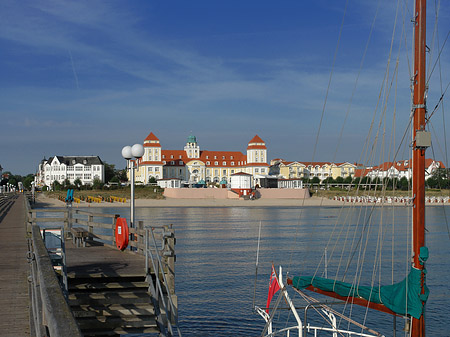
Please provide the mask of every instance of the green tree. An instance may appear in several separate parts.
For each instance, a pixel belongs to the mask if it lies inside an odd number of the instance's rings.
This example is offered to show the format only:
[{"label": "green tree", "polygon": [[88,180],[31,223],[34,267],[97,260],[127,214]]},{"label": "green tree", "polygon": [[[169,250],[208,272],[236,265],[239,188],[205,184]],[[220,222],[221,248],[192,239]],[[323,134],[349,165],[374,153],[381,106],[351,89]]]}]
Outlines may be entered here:
[{"label": "green tree", "polygon": [[58,182],[60,181],[55,180],[54,182],[53,180],[52,186],[52,190],[55,191],[60,191],[62,186],[61,187],[61,183]]},{"label": "green tree", "polygon": [[152,176],[152,177],[149,178],[148,183],[151,184],[156,184],[157,182],[156,178]]},{"label": "green tree", "polygon": [[75,187],[79,190],[82,185],[83,185],[81,180],[80,178],[76,178],[74,181],[74,183]]},{"label": "green tree", "polygon": [[311,179],[311,183],[313,184],[317,184],[315,185],[320,184],[320,179],[318,177],[314,177]]},{"label": "green tree", "polygon": [[34,180],[34,175],[32,174],[30,174],[26,176],[23,181],[24,188],[29,189],[27,190],[31,190],[31,184]]},{"label": "green tree", "polygon": [[115,165],[113,164],[109,164],[105,162],[104,164],[105,174],[105,181],[108,182],[116,175]]},{"label": "green tree", "polygon": [[346,177],[343,182],[347,184],[351,184],[353,181],[352,175],[351,177],[350,175]]},{"label": "green tree", "polygon": [[67,178],[63,181],[63,185],[62,183],[64,189],[69,189],[71,188],[71,184],[69,179]]},{"label": "green tree", "polygon": [[95,189],[102,189],[104,184],[103,184],[101,180],[97,178],[95,178],[93,182],[92,188]]},{"label": "green tree", "polygon": [[116,175],[120,183],[121,182],[127,182],[128,180],[127,173],[127,169],[124,169],[116,171]]},{"label": "green tree", "polygon": [[403,191],[407,191],[409,188],[409,183],[407,178],[406,177],[402,177],[398,182],[398,188],[402,190]]},{"label": "green tree", "polygon": [[340,176],[335,179],[336,183],[341,184],[345,183],[344,182],[344,178]]}]

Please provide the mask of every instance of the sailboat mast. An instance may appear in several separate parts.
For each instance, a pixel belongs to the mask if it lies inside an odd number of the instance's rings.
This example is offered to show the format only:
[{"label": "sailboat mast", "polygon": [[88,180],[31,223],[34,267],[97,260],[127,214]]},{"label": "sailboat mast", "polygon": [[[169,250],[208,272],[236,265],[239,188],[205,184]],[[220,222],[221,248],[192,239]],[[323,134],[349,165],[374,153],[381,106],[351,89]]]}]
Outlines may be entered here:
[{"label": "sailboat mast", "polygon": [[[414,200],[413,205],[413,248],[414,252],[413,267],[422,270],[425,264],[419,260],[420,249],[425,246],[425,154],[426,148],[419,139],[425,129],[425,115],[426,109],[425,105],[426,83],[426,74],[425,70],[426,62],[426,0],[415,0],[415,19],[414,38],[415,42],[414,53],[413,105],[414,113],[413,148],[413,196]],[[411,334],[412,337],[421,337],[425,336],[425,326],[424,313],[419,319],[413,318]],[[422,273],[421,288],[423,294],[424,292],[424,276]]]}]

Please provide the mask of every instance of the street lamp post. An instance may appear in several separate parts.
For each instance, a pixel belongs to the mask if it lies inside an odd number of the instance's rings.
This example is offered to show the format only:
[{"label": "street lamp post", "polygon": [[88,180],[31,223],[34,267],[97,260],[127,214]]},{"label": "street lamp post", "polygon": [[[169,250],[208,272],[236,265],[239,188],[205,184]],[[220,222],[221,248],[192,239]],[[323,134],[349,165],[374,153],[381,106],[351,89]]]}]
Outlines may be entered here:
[{"label": "street lamp post", "polygon": [[[139,144],[135,144],[132,146],[125,146],[122,150],[122,154],[123,158],[127,160],[127,166],[130,170],[131,186],[130,211],[130,228],[134,228],[134,223],[135,207],[134,203],[135,195],[134,189],[135,179],[135,169],[138,167],[134,165],[144,154],[144,149],[143,145]],[[133,157],[136,160],[132,160]]]}]

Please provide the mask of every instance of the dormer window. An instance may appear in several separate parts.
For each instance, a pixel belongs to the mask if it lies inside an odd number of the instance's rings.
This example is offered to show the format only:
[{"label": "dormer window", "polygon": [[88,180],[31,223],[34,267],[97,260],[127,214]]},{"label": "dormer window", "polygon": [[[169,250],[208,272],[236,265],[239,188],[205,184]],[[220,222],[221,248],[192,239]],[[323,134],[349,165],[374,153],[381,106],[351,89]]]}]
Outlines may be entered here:
[{"label": "dormer window", "polygon": [[225,156],[222,156],[222,159],[225,159]]},{"label": "dormer window", "polygon": [[171,155],[170,158],[173,159],[173,155]]},{"label": "dormer window", "polygon": [[224,166],[226,166],[226,162],[224,160],[222,164]]},{"label": "dormer window", "polygon": [[217,167],[218,163],[216,160],[214,164],[215,165],[216,165]]},{"label": "dormer window", "polygon": [[217,156],[214,156],[214,159],[217,159]]},{"label": "dormer window", "polygon": [[207,154],[206,159],[209,159],[209,156]]}]

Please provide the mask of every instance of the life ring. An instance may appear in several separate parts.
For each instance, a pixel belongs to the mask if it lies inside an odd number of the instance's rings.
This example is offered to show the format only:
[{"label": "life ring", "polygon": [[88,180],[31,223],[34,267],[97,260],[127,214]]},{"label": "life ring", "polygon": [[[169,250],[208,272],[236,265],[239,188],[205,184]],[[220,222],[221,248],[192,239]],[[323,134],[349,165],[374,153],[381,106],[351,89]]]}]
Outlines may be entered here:
[{"label": "life ring", "polygon": [[118,217],[116,223],[115,236],[117,248],[122,251],[128,246],[129,238],[129,232],[126,220],[125,218],[122,218]]}]

